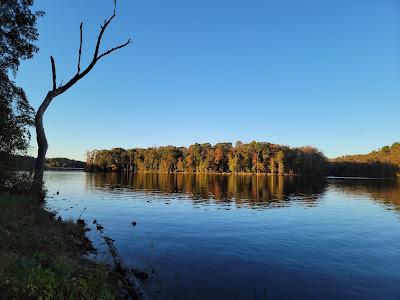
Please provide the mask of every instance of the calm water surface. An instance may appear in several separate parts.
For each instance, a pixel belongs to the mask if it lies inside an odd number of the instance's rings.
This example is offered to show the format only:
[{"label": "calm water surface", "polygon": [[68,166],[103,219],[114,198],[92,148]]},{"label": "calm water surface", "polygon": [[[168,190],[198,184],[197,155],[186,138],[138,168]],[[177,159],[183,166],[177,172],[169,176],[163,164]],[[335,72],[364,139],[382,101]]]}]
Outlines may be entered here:
[{"label": "calm water surface", "polygon": [[[400,182],[396,180],[326,179],[261,176],[139,174],[129,177],[117,174],[88,174],[81,172],[46,172],[46,185],[49,191],[48,207],[57,210],[62,217],[76,219],[80,216],[87,220],[92,229],[88,234],[98,249],[97,259],[110,259],[101,235],[111,236],[127,265],[147,271],[152,276],[144,285],[150,299],[400,299]],[[95,219],[104,226],[104,233],[99,233],[91,222]],[[138,226],[130,225],[135,220]]]}]

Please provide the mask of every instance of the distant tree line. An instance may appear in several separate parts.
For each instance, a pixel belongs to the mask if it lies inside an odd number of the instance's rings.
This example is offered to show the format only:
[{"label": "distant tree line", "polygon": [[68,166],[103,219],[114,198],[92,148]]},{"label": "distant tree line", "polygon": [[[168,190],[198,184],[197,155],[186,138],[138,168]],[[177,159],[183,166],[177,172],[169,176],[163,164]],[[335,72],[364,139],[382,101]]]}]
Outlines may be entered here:
[{"label": "distant tree line", "polygon": [[64,168],[68,169],[69,168],[84,169],[85,167],[85,163],[81,161],[73,160],[66,158],[46,158],[45,163],[45,168]]},{"label": "distant tree line", "polygon": [[332,161],[339,162],[345,162],[366,163],[377,162],[399,166],[400,166],[400,142],[396,142],[389,146],[385,146],[377,150],[371,152],[367,154],[347,155],[335,159]]},{"label": "distant tree line", "polygon": [[367,154],[349,155],[344,156],[331,160],[330,165],[330,175],[339,176],[350,176],[373,177],[395,177],[400,175],[400,143],[396,142],[389,146],[385,146],[377,150],[371,152]]},{"label": "distant tree line", "polygon": [[[83,169],[85,168],[85,163],[81,161],[73,160],[66,158],[46,158],[45,163],[45,169]],[[11,159],[14,166],[15,170],[22,171],[33,171],[35,167],[35,163],[36,159],[34,157],[22,155],[13,155],[8,158]]]},{"label": "distant tree line", "polygon": [[[350,155],[328,160],[318,149],[311,147],[294,148],[263,142],[253,142],[245,144],[238,141],[234,147],[231,143],[219,143],[213,146],[208,143],[192,145],[188,148],[171,146],[129,149],[115,148],[108,150],[93,150],[87,152],[87,163],[65,158],[46,158],[46,169],[58,168],[62,169],[75,168],[84,168],[90,172],[102,172],[125,171],[133,172],[194,173],[248,173],[271,174],[339,176],[376,177],[397,177],[400,173],[400,144],[396,143],[364,155]],[[34,170],[35,158],[27,156],[12,155],[11,159],[17,170]]]},{"label": "distant tree line", "polygon": [[109,150],[93,150],[87,152],[86,171],[118,171],[147,172],[161,172],[170,173],[174,172],[197,173],[260,173],[281,175],[285,174],[314,175],[326,175],[328,164],[327,158],[317,149],[312,147],[291,148],[286,146],[262,142],[243,143],[239,141],[234,147],[231,143],[218,143],[213,146],[209,143],[195,144],[188,147],[180,147],[170,146],[128,149],[116,148]]}]

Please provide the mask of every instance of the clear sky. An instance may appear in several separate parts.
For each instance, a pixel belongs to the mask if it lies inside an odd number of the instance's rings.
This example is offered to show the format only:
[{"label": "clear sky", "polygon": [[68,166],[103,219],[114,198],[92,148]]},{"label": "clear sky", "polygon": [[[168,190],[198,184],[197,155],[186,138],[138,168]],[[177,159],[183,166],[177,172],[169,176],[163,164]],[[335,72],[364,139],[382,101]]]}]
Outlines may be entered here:
[{"label": "clear sky", "polygon": [[[235,0],[119,0],[117,17],[104,36],[103,50],[132,37],[134,43],[99,62],[91,73],[67,92],[53,101],[45,115],[45,123],[49,144],[48,157],[64,157],[84,159],[86,150],[116,147],[142,147],[166,145],[188,145],[197,142],[267,141],[292,146],[313,145],[319,148],[329,157],[350,153],[365,153],[400,139],[400,1],[396,0],[303,0],[281,1]],[[51,85],[50,55],[55,56],[58,79],[66,81],[76,72],[80,22],[84,21],[83,63],[91,59],[99,26],[112,12],[113,0],[36,0],[35,7],[47,13],[39,22],[40,39],[37,43],[41,50],[32,60],[23,62],[16,81],[26,89],[33,107],[37,109]]]}]

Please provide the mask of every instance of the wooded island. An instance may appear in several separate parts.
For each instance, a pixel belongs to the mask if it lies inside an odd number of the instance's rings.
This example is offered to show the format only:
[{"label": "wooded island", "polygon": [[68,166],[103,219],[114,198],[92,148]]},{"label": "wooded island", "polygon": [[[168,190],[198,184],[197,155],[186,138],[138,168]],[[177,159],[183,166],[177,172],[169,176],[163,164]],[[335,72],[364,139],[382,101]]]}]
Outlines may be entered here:
[{"label": "wooded island", "polygon": [[336,159],[329,159],[317,148],[309,146],[295,148],[266,142],[259,142],[243,143],[239,141],[234,146],[230,143],[218,143],[213,146],[209,143],[195,144],[185,147],[167,146],[129,149],[115,148],[108,150],[93,150],[87,152],[86,171],[119,171],[142,172],[160,172],[171,173],[175,172],[196,173],[243,173],[281,175],[307,175],[332,176],[395,177],[399,171],[400,144],[396,143],[365,155],[344,156]]}]

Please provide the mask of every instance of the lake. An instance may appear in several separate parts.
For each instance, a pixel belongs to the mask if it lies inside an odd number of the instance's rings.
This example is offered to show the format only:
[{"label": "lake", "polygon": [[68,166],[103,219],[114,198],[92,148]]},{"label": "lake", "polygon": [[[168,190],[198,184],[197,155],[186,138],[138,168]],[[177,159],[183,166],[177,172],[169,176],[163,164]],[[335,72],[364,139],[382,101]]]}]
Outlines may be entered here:
[{"label": "lake", "polygon": [[[127,265],[148,272],[151,278],[142,284],[150,299],[400,299],[400,180],[384,180],[241,175],[135,174],[129,176],[122,174],[47,171],[45,177],[48,192],[47,207],[56,210],[63,219],[84,218],[91,229],[87,234],[98,250],[95,259],[111,261],[101,235],[114,238],[116,247]],[[92,223],[95,218],[105,228],[101,234]]]}]

